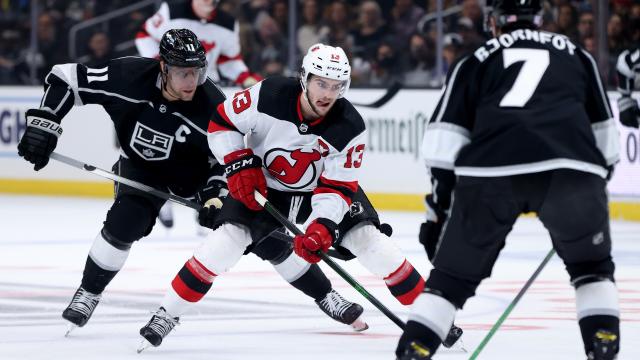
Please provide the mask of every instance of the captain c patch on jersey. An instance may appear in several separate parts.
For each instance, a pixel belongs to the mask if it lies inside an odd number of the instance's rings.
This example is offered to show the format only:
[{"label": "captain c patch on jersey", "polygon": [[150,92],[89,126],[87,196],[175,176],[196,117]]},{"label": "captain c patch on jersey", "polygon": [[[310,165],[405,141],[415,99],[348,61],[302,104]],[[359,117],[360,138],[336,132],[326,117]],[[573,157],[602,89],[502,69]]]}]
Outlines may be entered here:
[{"label": "captain c patch on jersey", "polygon": [[157,131],[137,122],[134,129],[129,146],[140,156],[147,161],[158,161],[168,159],[174,139],[173,137]]}]

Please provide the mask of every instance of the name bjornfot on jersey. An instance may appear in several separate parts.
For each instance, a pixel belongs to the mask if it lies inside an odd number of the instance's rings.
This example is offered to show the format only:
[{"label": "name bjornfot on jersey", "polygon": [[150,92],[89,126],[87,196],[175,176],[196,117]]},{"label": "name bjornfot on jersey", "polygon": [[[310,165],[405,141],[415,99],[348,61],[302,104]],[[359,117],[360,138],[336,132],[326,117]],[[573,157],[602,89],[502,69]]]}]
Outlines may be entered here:
[{"label": "name bjornfot on jersey", "polygon": [[516,41],[521,40],[533,41],[542,44],[550,44],[559,51],[565,50],[571,55],[573,55],[577,46],[572,43],[566,36],[549,32],[526,29],[519,29],[508,33],[502,34],[496,38],[490,39],[482,46],[474,52],[474,56],[481,62],[485,60],[493,53],[502,47],[507,48],[511,47]]}]

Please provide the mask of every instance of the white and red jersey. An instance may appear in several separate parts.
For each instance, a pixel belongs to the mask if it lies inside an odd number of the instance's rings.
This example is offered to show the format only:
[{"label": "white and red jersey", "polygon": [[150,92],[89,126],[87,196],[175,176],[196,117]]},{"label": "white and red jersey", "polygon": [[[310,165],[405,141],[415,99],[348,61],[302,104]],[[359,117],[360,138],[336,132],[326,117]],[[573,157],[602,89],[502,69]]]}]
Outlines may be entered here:
[{"label": "white and red jersey", "polygon": [[326,218],[339,224],[351,204],[351,200],[358,187],[358,178],[365,148],[365,125],[361,116],[349,101],[343,98],[338,99],[326,116],[311,122],[304,121],[301,112],[302,89],[298,79],[276,76],[262,81],[250,88],[239,92],[218,106],[208,129],[208,141],[213,154],[223,163],[226,154],[248,147],[263,160],[263,169],[269,189],[294,192],[312,192],[312,212],[308,222],[318,218]]},{"label": "white and red jersey", "polygon": [[242,58],[238,32],[238,22],[229,14],[219,9],[215,10],[209,19],[204,20],[197,17],[192,9],[191,0],[170,4],[163,2],[158,10],[153,16],[146,20],[141,31],[136,35],[135,44],[141,56],[159,58],[159,43],[164,33],[171,29],[186,28],[195,33],[205,49],[208,63],[207,75],[216,82],[220,80],[220,75],[241,85],[247,77],[252,76]]}]

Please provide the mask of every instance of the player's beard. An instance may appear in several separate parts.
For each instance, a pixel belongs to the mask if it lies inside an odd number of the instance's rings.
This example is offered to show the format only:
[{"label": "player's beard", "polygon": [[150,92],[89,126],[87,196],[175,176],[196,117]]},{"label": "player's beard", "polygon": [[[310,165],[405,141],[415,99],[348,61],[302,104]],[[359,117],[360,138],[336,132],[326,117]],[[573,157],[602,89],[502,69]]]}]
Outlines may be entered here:
[{"label": "player's beard", "polygon": [[335,103],[335,99],[333,100],[327,101],[330,103],[325,112],[318,108],[314,104],[316,100],[310,99],[307,95],[307,100],[311,108],[317,117],[322,117],[326,115],[331,109]]},{"label": "player's beard", "polygon": [[171,84],[167,76],[166,80],[165,81],[165,90],[168,95],[176,100],[186,101],[190,101],[192,100],[195,93],[195,89],[190,93],[184,93],[186,92],[176,90]]}]

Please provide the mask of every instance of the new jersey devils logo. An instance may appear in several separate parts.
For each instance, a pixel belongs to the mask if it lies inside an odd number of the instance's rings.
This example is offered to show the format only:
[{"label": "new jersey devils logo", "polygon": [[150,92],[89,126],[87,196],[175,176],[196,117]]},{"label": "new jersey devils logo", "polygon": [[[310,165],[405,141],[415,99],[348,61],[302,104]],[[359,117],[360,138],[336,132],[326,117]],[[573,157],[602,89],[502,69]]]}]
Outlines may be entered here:
[{"label": "new jersey devils logo", "polygon": [[279,148],[274,148],[266,153],[264,159],[267,168],[271,174],[276,180],[285,186],[292,189],[303,189],[315,181],[317,173],[315,162],[321,159],[321,155],[318,150],[304,151],[302,149],[290,150]]}]

